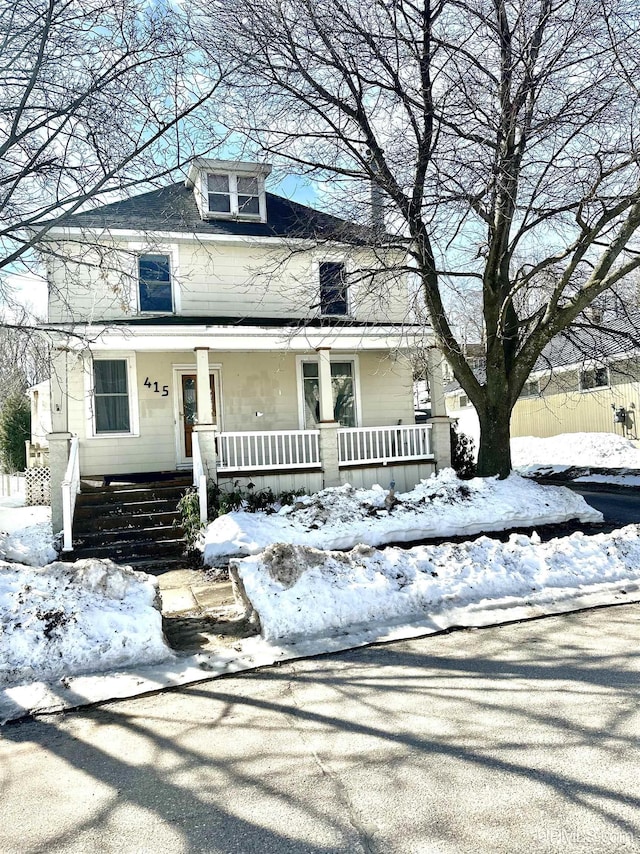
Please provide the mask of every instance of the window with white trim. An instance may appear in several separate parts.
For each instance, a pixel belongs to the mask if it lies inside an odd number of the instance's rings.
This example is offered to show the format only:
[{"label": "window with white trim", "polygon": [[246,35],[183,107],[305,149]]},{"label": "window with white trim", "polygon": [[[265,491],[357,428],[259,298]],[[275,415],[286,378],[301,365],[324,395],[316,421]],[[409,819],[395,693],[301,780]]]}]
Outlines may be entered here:
[{"label": "window with white trim", "polygon": [[261,189],[259,180],[257,176],[246,176],[231,174],[206,173],[206,186],[207,208],[208,214],[213,217],[230,217],[235,216],[242,218],[257,219],[261,218]]},{"label": "window with white trim", "polygon": [[93,362],[93,390],[94,402],[95,434],[100,435],[116,433],[131,433],[130,400],[129,396],[128,363],[127,359],[100,359]]},{"label": "window with white trim", "polygon": [[345,265],[341,262],[326,261],[319,264],[320,304],[321,314],[325,315],[344,316],[348,314],[347,286],[346,282]]},{"label": "window with white trim", "polygon": [[[350,361],[331,361],[331,374],[334,410],[334,418],[344,427],[357,427],[356,420],[355,389],[355,376],[354,363]],[[318,361],[303,361],[302,366],[302,376],[304,407],[304,429],[313,429],[320,420],[319,375]]]},{"label": "window with white trim", "polygon": [[605,366],[599,366],[580,371],[580,386],[581,390],[590,390],[600,388],[608,387],[610,383],[609,380],[609,369]]},{"label": "window with white trim", "polygon": [[540,396],[540,386],[538,378],[533,380],[529,380],[525,382],[521,391],[519,395],[520,398],[535,397]]},{"label": "window with white trim", "polygon": [[172,313],[174,309],[173,300],[170,256],[168,254],[148,253],[138,255],[139,308],[141,312],[166,313]]}]

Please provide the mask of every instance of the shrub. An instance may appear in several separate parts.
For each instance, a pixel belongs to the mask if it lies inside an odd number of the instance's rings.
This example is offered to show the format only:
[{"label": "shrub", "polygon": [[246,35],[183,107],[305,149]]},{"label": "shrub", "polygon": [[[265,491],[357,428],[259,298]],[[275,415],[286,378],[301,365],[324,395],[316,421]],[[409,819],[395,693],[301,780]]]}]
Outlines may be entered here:
[{"label": "shrub", "polygon": [[473,438],[462,432],[458,432],[457,426],[452,424],[450,429],[451,441],[451,452],[452,466],[460,478],[465,479],[470,479],[476,476],[475,445]]},{"label": "shrub", "polygon": [[194,487],[187,489],[179,501],[177,507],[180,517],[180,526],[183,528],[188,544],[194,543],[202,528],[202,524],[200,518],[200,512],[199,497],[198,490]]},{"label": "shrub", "polygon": [[22,471],[26,468],[26,452],[25,441],[30,438],[30,405],[27,397],[22,392],[15,392],[6,398],[0,414],[0,462],[4,471],[10,473]]}]

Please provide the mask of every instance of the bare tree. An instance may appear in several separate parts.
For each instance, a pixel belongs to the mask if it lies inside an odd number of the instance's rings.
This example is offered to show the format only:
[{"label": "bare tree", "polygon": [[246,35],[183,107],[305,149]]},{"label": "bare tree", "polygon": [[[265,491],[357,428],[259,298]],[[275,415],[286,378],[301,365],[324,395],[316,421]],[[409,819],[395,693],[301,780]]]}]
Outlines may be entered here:
[{"label": "bare tree", "polygon": [[[481,428],[479,472],[506,476],[510,469],[509,428],[512,409],[543,347],[597,298],[640,265],[636,231],[640,225],[639,112],[640,9],[633,0],[282,0],[228,0],[202,10],[203,49],[215,38],[246,64],[234,82],[233,115],[244,117],[248,136],[279,161],[292,163],[315,179],[339,181],[355,196],[371,181],[386,219],[386,232],[374,231],[384,243],[390,231],[405,241],[436,337],[458,380],[478,411]],[[481,292],[481,325],[486,354],[486,380],[475,376],[456,331],[455,291]]]},{"label": "bare tree", "polygon": [[13,300],[5,275],[23,267],[38,267],[42,253],[53,255],[64,263],[64,245],[47,243],[46,232],[69,215],[95,203],[122,197],[133,189],[161,177],[211,146],[210,124],[198,112],[215,91],[225,70],[210,54],[207,81],[197,72],[188,16],[177,5],[130,0],[15,0],[0,7],[0,296],[6,305]]}]

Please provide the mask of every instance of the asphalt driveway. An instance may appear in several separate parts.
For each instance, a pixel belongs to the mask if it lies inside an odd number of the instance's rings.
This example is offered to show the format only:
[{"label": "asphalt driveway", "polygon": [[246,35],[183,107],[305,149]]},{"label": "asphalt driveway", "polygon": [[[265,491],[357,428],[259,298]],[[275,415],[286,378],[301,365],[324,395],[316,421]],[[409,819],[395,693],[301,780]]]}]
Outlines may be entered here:
[{"label": "asphalt driveway", "polygon": [[640,605],[627,605],[490,629],[458,632],[304,661],[92,709],[8,725],[0,731],[0,851],[5,852],[257,852],[378,852],[388,854],[435,852],[607,852],[640,850],[640,651]]}]

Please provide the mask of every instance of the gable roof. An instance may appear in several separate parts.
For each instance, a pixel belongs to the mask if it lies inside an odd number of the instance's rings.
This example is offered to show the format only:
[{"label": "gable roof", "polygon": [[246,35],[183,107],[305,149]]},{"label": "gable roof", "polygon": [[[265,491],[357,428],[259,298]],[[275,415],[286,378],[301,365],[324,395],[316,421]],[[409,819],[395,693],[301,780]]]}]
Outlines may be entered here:
[{"label": "gable roof", "polygon": [[362,243],[372,239],[371,230],[271,193],[266,193],[267,223],[236,219],[201,219],[193,191],[181,182],[120,201],[71,215],[58,224],[63,227],[76,227],[90,229],[113,229],[227,235],[235,236],[349,240]]}]

